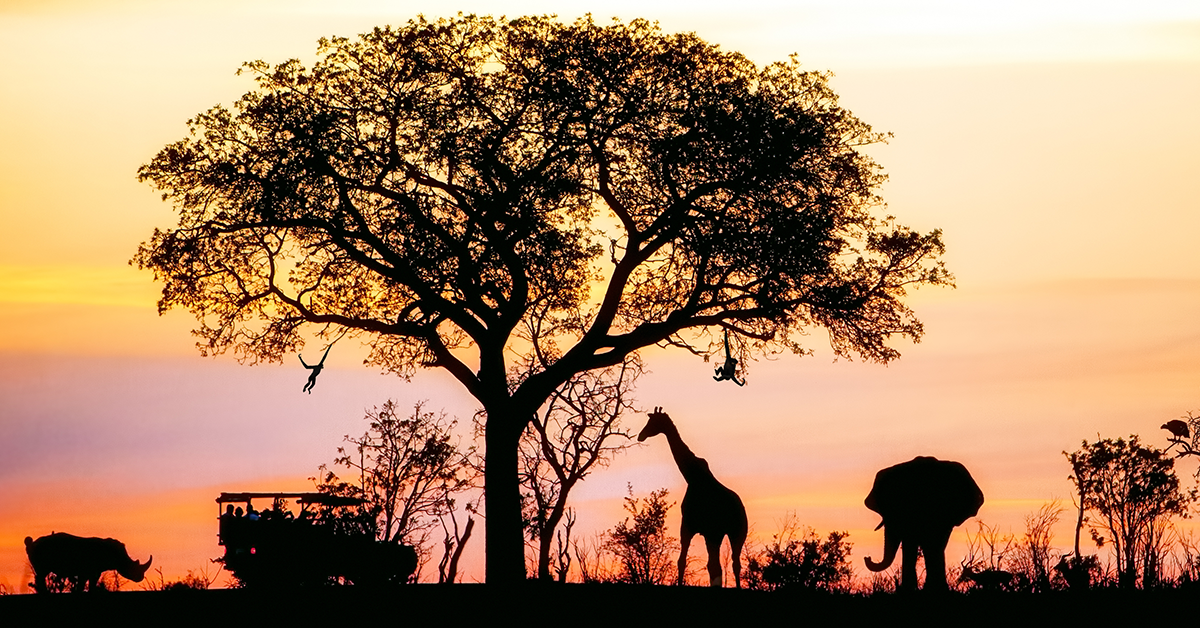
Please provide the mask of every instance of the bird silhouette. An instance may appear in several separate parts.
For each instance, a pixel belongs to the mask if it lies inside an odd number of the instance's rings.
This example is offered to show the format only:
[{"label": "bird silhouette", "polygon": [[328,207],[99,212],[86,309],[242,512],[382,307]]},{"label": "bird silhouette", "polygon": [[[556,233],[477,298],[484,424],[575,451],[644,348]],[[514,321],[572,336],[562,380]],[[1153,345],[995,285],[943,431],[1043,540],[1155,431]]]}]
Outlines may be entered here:
[{"label": "bird silhouette", "polygon": [[1176,439],[1185,439],[1190,438],[1190,432],[1188,424],[1181,420],[1178,419],[1169,421],[1161,426],[1161,428],[1169,431]]}]

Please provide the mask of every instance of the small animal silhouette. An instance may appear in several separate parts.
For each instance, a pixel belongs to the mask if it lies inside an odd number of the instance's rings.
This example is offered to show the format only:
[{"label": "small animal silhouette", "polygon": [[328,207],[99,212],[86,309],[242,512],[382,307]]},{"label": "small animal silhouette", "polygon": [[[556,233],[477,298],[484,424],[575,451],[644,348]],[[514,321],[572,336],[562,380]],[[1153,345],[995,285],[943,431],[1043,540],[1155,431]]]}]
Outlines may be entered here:
[{"label": "small animal silhouette", "polygon": [[988,591],[1004,590],[1010,586],[1014,577],[1012,573],[1007,571],[996,569],[992,569],[976,570],[972,567],[968,565],[963,567],[959,582],[970,582],[975,584],[979,588]]},{"label": "small animal silhouette", "polygon": [[35,540],[30,537],[24,539],[28,558],[35,575],[34,590],[40,593],[47,591],[47,576],[51,573],[70,581],[72,591],[83,591],[86,584],[88,591],[96,590],[101,574],[106,571],[116,570],[122,577],[140,583],[152,562],[153,556],[143,564],[132,559],[128,554],[124,544],[112,538],[80,537],[64,533],[53,533]]},{"label": "small animal silhouette", "polygon": [[649,421],[637,437],[639,442],[660,434],[666,436],[674,459],[688,486],[681,504],[680,557],[678,563],[677,583],[682,585],[690,543],[694,535],[699,534],[705,539],[708,556],[707,568],[711,587],[722,587],[722,570],[720,562],[720,547],[724,537],[728,536],[731,549],[735,586],[740,589],[741,553],[748,531],[748,521],[745,507],[737,494],[716,480],[705,460],[696,456],[683,442],[674,423],[660,406],[648,415]]}]

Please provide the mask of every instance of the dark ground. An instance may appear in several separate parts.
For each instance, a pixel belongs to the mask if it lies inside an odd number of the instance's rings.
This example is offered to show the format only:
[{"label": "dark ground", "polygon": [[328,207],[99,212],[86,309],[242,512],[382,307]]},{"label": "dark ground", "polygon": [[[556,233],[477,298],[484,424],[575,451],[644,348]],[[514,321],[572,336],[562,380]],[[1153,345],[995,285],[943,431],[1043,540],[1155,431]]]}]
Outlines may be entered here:
[{"label": "dark ground", "polygon": [[646,587],[627,585],[536,585],[505,591],[478,584],[418,585],[374,591],[350,587],[264,592],[229,590],[162,592],[132,591],[89,594],[12,595],[0,597],[0,625],[87,625],[236,626],[327,626],[339,628],[391,626],[504,627],[637,626],[864,626],[868,625],[997,626],[1142,626],[1164,622],[1194,624],[1200,617],[1200,591],[1180,590],[1150,592],[1102,590],[1079,594],[950,594],[936,597],[888,595],[870,597],[809,595],[685,587]]}]

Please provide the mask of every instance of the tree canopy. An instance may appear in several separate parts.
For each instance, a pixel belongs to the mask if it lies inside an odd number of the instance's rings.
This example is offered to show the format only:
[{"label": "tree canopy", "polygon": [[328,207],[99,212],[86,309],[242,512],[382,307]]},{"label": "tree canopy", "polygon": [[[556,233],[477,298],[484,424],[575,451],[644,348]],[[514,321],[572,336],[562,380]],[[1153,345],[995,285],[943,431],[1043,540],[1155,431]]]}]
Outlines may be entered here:
[{"label": "tree canopy", "polygon": [[729,329],[739,355],[782,350],[803,352],[806,329],[825,328],[835,354],[885,362],[899,356],[889,337],[921,338],[922,326],[902,300],[909,285],[947,283],[940,232],[917,233],[880,214],[875,190],[885,176],[860,147],[885,139],[839,105],[826,73],[803,71],[795,59],[762,67],[689,34],[667,34],[644,20],[598,26],[588,17],[567,25],[548,17],[460,17],[376,29],[357,38],[322,39],[311,69],[294,60],[244,65],[258,84],[231,107],[217,106],[189,120],[190,136],[166,147],[138,171],[180,212],[176,228],[155,231],[133,260],[165,284],[158,308],[184,307],[196,314],[202,354],[232,351],[245,361],[276,361],[301,347],[305,326],[327,336],[346,331],[370,344],[369,363],[406,377],[422,366],[448,370],[486,410],[488,579],[516,580],[522,568],[516,442],[533,413],[576,373],[614,366],[644,346],[678,346],[703,356],[717,349],[715,330]]}]

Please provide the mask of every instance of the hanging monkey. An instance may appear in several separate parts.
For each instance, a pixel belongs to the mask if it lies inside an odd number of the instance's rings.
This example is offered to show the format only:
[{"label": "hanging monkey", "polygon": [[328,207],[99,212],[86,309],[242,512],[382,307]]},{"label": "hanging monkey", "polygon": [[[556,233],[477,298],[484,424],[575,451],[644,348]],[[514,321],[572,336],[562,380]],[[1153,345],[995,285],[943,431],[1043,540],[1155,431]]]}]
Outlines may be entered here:
[{"label": "hanging monkey", "polygon": [[310,365],[304,362],[303,357],[298,354],[299,359],[306,369],[312,370],[308,380],[302,391],[311,394],[312,387],[314,387],[318,376],[324,368],[323,364],[332,346],[346,334],[346,330],[343,330],[342,334],[338,336],[335,340],[328,345],[324,353],[320,362],[314,365]]},{"label": "hanging monkey", "polygon": [[308,380],[303,389],[303,392],[311,393],[312,388],[314,387],[318,376],[323,369],[323,364],[332,346],[332,343],[326,350],[320,362],[314,365],[309,365],[303,361],[302,356],[298,355],[301,362],[306,368],[312,371],[309,376]]},{"label": "hanging monkey", "polygon": [[725,330],[725,335],[724,340],[726,357],[722,366],[715,368],[715,374],[713,378],[716,381],[730,380],[739,386],[744,386],[745,381],[739,381],[736,377],[736,369],[738,362],[731,354],[729,346],[728,330]]}]

